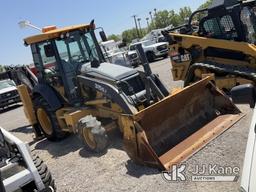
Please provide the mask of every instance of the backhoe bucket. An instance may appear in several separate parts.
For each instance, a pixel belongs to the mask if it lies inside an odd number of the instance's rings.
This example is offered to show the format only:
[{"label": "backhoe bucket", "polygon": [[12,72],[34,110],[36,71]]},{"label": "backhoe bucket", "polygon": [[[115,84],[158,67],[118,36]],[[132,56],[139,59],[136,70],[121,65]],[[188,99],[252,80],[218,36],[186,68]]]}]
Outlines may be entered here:
[{"label": "backhoe bucket", "polygon": [[232,102],[229,98],[220,91],[206,78],[176,93],[165,98],[159,102],[143,110],[132,116],[123,116],[122,121],[124,129],[124,148],[131,159],[139,163],[159,168],[163,170],[169,170],[172,165],[180,163],[202,148],[208,143],[229,128],[244,116],[237,107]]}]

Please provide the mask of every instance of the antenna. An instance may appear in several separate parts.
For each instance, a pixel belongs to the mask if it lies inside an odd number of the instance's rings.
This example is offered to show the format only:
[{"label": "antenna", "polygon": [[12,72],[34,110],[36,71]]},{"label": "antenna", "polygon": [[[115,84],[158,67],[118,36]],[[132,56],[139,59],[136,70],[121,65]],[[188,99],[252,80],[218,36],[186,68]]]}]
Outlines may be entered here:
[{"label": "antenna", "polygon": [[38,30],[42,32],[42,29],[32,24],[31,23],[31,22],[27,20],[22,20],[24,21],[21,21],[17,24],[19,25],[21,29],[28,27],[30,27]]}]

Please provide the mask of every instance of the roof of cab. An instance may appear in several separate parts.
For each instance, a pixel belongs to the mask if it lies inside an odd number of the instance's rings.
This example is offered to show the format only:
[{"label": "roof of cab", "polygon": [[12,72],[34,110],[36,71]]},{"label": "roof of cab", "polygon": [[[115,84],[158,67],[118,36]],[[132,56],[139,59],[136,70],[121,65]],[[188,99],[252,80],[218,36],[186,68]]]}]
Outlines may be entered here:
[{"label": "roof of cab", "polygon": [[32,36],[28,37],[24,39],[25,44],[29,45],[35,43],[43,41],[50,39],[56,38],[58,37],[63,33],[75,30],[81,30],[90,29],[91,27],[91,25],[88,25],[82,24],[80,25],[76,25],[67,27],[59,28],[48,31],[47,32]]}]

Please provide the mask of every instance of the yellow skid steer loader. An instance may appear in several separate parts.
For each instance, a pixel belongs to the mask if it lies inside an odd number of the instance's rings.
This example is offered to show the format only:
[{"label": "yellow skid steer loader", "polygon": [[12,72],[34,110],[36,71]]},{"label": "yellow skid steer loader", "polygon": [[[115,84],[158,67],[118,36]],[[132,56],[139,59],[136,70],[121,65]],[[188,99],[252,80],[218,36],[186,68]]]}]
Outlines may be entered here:
[{"label": "yellow skid steer loader", "polygon": [[256,20],[256,3],[252,0],[247,1],[243,0],[213,0],[211,5],[208,8],[196,11],[190,16],[188,24],[174,28],[168,31],[163,31],[163,33],[168,40],[170,49],[169,54],[171,58],[172,70],[172,75],[174,80],[184,80],[184,85],[187,86],[201,79],[206,74],[211,74],[213,80],[217,87],[224,91],[230,91],[234,86],[251,83],[255,85],[256,79]]},{"label": "yellow skid steer loader", "polygon": [[211,140],[233,125],[242,117],[241,113],[232,103],[229,98],[223,95],[207,78],[171,96],[158,77],[152,73],[142,48],[138,45],[137,50],[143,62],[144,72],[108,63],[105,60],[94,33],[95,26],[92,21],[90,25],[81,25],[57,29],[53,27],[44,28],[42,33],[25,39],[25,44],[30,45],[34,60],[35,68],[26,68],[29,80],[24,82],[32,81],[33,88],[29,92],[25,85],[19,86],[19,92],[24,105],[26,115],[33,126],[37,135],[44,134],[49,140],[54,141],[60,140],[69,133],[78,133],[83,142],[86,149],[95,152],[99,152],[106,149],[108,145],[108,132],[118,127],[124,136],[124,147],[129,156],[135,161],[142,164],[157,167],[161,169],[168,169],[174,163],[181,162],[204,146]]}]

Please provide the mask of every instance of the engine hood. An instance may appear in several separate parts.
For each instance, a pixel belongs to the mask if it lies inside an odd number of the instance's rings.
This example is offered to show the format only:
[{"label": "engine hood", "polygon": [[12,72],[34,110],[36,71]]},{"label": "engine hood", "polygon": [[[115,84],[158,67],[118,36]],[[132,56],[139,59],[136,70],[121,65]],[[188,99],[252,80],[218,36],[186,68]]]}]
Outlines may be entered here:
[{"label": "engine hood", "polygon": [[168,45],[168,43],[164,42],[161,42],[157,43],[147,46],[147,48],[153,48],[158,47],[164,45]]},{"label": "engine hood", "polygon": [[131,51],[128,51],[128,55],[137,54],[137,51],[133,50],[129,50]]},{"label": "engine hood", "polygon": [[5,88],[0,90],[0,94],[1,94],[5,93],[10,92],[18,89],[14,86],[9,86],[11,87]]},{"label": "engine hood", "polygon": [[97,77],[110,79],[115,80],[120,80],[132,75],[138,73],[137,70],[135,70],[131,68],[118,65],[110,63],[104,62],[103,64],[102,62],[98,68],[92,68],[90,64],[91,63],[84,64],[81,68],[81,73],[82,75],[93,76]]}]

